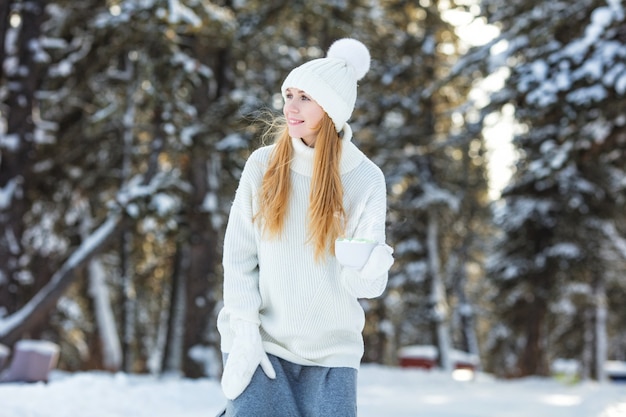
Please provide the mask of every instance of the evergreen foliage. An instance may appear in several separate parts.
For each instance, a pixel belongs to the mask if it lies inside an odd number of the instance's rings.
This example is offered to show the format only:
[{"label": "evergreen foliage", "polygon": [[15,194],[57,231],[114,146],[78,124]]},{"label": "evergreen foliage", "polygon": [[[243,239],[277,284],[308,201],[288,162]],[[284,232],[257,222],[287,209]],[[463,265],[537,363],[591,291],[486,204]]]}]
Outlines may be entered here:
[{"label": "evergreen foliage", "polygon": [[[489,0],[482,3],[492,20],[501,26],[502,35],[493,48],[502,50],[488,59],[494,67],[503,66],[509,72],[504,87],[492,100],[490,110],[512,104],[520,131],[513,140],[520,156],[514,177],[496,208],[496,221],[502,230],[489,264],[489,277],[495,288],[492,296],[495,316],[498,320],[487,346],[492,363],[508,375],[548,375],[551,361],[563,357],[578,359],[583,365],[583,373],[601,379],[603,364],[607,357],[623,356],[624,347],[619,327],[607,326],[606,318],[611,297],[624,293],[623,280],[616,279],[624,269],[624,254],[614,236],[624,236],[624,151],[626,147],[625,112],[626,86],[624,10],[620,1],[583,1],[574,3],[563,1],[507,3]],[[608,230],[617,232],[612,237]]]}]

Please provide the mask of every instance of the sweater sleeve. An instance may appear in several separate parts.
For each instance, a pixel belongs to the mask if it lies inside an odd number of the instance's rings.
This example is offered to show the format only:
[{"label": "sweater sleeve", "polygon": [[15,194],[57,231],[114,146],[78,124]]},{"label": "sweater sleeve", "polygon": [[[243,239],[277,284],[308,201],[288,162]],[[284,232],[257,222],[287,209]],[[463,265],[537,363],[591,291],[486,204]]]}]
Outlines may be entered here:
[{"label": "sweater sleeve", "polygon": [[255,228],[253,221],[254,200],[262,175],[259,161],[251,156],[244,167],[231,209],[225,233],[223,255],[224,281],[223,295],[224,305],[224,313],[228,315],[231,321],[235,319],[242,319],[259,325],[259,310],[261,303],[259,288],[258,256]]},{"label": "sweater sleeve", "polygon": [[[382,173],[377,169],[377,174],[371,183],[371,187],[363,209],[360,214],[353,237],[373,240],[384,245],[386,237],[385,233],[387,204],[385,179]],[[358,298],[375,298],[382,294],[387,284],[388,276],[388,267],[380,268],[367,268],[373,263],[368,261],[362,270],[342,267],[340,280],[349,293]]]}]

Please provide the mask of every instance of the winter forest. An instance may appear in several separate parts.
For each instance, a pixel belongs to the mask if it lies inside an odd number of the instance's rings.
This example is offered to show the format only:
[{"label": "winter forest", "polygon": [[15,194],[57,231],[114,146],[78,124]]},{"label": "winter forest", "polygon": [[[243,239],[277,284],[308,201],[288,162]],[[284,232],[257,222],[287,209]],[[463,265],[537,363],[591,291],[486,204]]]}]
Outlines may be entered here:
[{"label": "winter forest", "polygon": [[[450,351],[459,349],[480,359],[480,369],[505,378],[550,374],[555,359],[575,360],[582,379],[603,379],[606,360],[626,360],[626,12],[623,0],[316,0],[2,0],[0,6],[0,343],[11,346],[21,339],[48,339],[61,346],[59,368],[70,371],[97,370],[218,377],[222,366],[215,318],[221,304],[221,242],[232,198],[246,157],[259,146],[266,113],[281,112],[281,81],[294,66],[323,55],[333,40],[354,36],[370,47],[373,67],[360,84],[356,109],[351,120],[356,144],[381,167],[386,176],[389,202],[387,238],[396,259],[383,297],[361,301],[367,315],[364,362],[397,365],[400,348],[415,345],[435,346],[441,369],[450,369]],[[501,149],[513,155],[510,166]]]}]

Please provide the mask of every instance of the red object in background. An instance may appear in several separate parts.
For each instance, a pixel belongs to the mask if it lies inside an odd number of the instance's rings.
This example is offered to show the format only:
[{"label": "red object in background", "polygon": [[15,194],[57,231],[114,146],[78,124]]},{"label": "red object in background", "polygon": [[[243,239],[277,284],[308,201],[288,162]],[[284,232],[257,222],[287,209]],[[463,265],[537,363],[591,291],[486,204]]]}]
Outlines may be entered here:
[{"label": "red object in background", "polygon": [[399,366],[406,368],[417,368],[429,370],[437,366],[436,361],[429,358],[405,357],[399,358]]},{"label": "red object in background", "polygon": [[[429,345],[414,345],[401,348],[398,353],[399,363],[400,367],[409,368],[415,368],[429,370],[438,367],[438,351],[436,347]],[[453,364],[453,369],[465,369],[475,371],[478,365],[478,358],[468,353],[453,349],[450,353],[450,358]]]}]

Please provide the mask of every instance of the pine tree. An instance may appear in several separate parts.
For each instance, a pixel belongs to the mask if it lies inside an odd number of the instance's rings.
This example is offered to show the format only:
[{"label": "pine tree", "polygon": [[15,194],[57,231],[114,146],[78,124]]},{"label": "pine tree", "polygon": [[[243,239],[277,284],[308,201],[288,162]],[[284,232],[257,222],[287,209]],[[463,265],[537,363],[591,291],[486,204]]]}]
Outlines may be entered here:
[{"label": "pine tree", "polygon": [[[475,302],[468,297],[466,270],[481,250],[477,237],[481,232],[481,224],[488,219],[486,210],[484,164],[480,157],[480,137],[463,125],[470,123],[459,106],[465,102],[471,85],[466,78],[445,79],[461,53],[460,43],[451,24],[442,19],[442,12],[447,8],[464,7],[455,3],[428,2],[423,4],[387,2],[384,9],[385,17],[377,28],[380,66],[375,67],[377,84],[372,91],[379,97],[369,96],[363,98],[366,119],[362,145],[373,153],[387,175],[389,188],[389,240],[394,245],[396,262],[390,278],[387,296],[382,300],[374,300],[371,307],[386,333],[377,343],[386,344],[385,360],[394,364],[396,348],[412,344],[431,344],[439,348],[441,366],[451,367],[446,353],[454,346],[478,354],[476,344],[463,337],[474,332],[471,308],[457,301]],[[471,317],[466,321],[453,321],[453,316],[459,317],[461,311]],[[381,362],[383,355],[371,358]]]},{"label": "pine tree", "polygon": [[618,184],[624,179],[623,151],[626,146],[623,115],[626,89],[624,61],[624,10],[621,2],[589,0],[574,3],[561,1],[508,3],[493,0],[482,3],[487,15],[501,25],[502,33],[494,49],[501,47],[502,52],[488,61],[495,66],[504,66],[509,72],[504,89],[492,98],[492,109],[511,103],[515,109],[515,119],[523,129],[513,140],[521,155],[512,184],[503,193],[504,203],[498,210],[498,222],[503,232],[491,261],[489,275],[495,288],[493,304],[499,323],[491,333],[492,366],[509,375],[548,375],[550,362],[557,357],[568,357],[580,360],[587,374],[600,379],[608,351],[605,315],[623,315],[623,311],[607,311],[607,285],[622,287],[613,279],[624,263],[616,260],[615,246],[609,243],[605,232],[607,225],[624,234],[622,206],[624,199],[624,188]]}]

